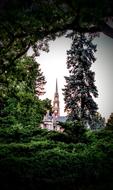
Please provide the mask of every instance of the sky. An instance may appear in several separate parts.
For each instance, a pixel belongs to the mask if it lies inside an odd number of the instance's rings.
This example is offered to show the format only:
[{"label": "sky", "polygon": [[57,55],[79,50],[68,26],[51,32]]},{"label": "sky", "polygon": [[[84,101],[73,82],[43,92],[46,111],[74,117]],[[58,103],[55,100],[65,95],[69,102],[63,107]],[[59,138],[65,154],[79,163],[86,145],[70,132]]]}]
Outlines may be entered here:
[{"label": "sky", "polygon": [[[95,54],[96,59],[95,63],[93,63],[91,68],[95,73],[95,84],[97,87],[99,95],[100,96],[94,100],[97,102],[99,109],[97,110],[101,113],[102,117],[106,117],[106,121],[113,110],[113,39],[110,38],[102,34],[97,38],[94,41],[95,44],[97,44],[97,51]],[[66,67],[66,51],[70,49],[71,45],[71,40],[67,38],[63,37],[59,37],[55,41],[51,41],[49,44],[49,49],[50,49],[49,53],[43,52],[42,51],[40,56],[36,58],[37,62],[40,63],[41,69],[44,75],[47,82],[45,86],[45,91],[46,91],[45,95],[41,97],[42,99],[47,98],[51,99],[53,103],[55,89],[56,77],[58,81],[58,86],[60,105],[60,115],[66,115],[66,113],[64,113],[64,98],[62,94],[62,88],[64,88],[65,81],[64,76],[68,76],[68,71]]]}]

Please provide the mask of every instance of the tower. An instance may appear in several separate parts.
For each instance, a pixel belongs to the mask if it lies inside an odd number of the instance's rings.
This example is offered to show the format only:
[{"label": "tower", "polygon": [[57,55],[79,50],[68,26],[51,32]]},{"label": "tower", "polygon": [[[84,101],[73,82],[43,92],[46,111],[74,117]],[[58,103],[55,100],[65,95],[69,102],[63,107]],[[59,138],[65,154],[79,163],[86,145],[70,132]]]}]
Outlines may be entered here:
[{"label": "tower", "polygon": [[54,96],[53,107],[53,114],[56,118],[57,117],[60,115],[60,110],[59,103],[60,105],[59,100],[58,88],[57,79],[56,80],[56,87]]}]

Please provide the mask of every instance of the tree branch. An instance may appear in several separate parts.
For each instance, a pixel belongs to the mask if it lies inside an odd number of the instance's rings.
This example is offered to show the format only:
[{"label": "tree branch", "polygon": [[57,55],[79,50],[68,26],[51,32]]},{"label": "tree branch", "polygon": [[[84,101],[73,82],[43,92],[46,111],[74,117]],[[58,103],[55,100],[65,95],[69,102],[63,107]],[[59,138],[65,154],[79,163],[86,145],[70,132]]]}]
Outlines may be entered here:
[{"label": "tree branch", "polygon": [[30,47],[30,43],[29,43],[26,48],[15,56],[16,57],[12,59],[12,63],[13,62],[22,56],[27,52]]},{"label": "tree branch", "polygon": [[113,28],[109,25],[107,23],[103,23],[102,27],[102,31],[103,33],[111,38],[113,38]]}]

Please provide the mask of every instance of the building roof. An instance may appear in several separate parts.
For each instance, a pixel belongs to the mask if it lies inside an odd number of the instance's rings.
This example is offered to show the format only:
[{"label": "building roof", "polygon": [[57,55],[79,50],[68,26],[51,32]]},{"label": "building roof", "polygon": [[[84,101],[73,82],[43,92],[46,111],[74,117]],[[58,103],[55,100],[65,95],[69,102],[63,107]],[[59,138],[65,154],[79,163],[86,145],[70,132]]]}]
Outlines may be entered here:
[{"label": "building roof", "polygon": [[59,117],[55,118],[56,121],[61,122],[66,122],[67,118],[67,116],[57,116]]},{"label": "building roof", "polygon": [[56,116],[50,116],[47,112],[46,116],[45,116],[43,121],[52,121],[61,122],[65,122],[67,120],[67,116],[60,116],[54,117]]}]

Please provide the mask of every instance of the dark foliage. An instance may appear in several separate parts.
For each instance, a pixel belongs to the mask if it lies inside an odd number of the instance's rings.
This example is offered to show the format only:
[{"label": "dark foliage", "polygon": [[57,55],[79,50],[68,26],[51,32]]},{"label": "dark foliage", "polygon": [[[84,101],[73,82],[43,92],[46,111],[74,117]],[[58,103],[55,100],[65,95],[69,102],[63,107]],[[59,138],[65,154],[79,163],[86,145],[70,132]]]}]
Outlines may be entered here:
[{"label": "dark foliage", "polygon": [[113,130],[113,114],[112,112],[108,119],[106,125],[106,129],[111,130]]},{"label": "dark foliage", "polygon": [[67,67],[69,71],[69,77],[65,77],[66,82],[65,87],[63,90],[65,105],[65,109],[68,113],[68,115],[69,119],[73,121],[78,120],[78,121],[83,119],[84,123],[88,123],[93,120],[93,117],[96,113],[98,108],[96,103],[93,98],[98,96],[98,92],[96,87],[94,83],[95,81],[95,73],[91,70],[91,66],[93,62],[95,62],[94,52],[96,51],[96,45],[93,44],[92,40],[93,40],[91,36],[90,37],[86,35],[83,34],[73,33],[71,37],[72,37],[73,41],[71,47],[71,48],[67,53]]},{"label": "dark foliage", "polygon": [[[4,143],[0,144],[0,175],[1,183],[0,185],[1,189],[6,190],[10,188],[13,189],[15,188],[19,190],[24,189],[42,189],[42,188],[59,190],[57,189],[78,190],[101,190],[105,190],[108,188],[112,190],[113,186],[113,175],[112,171],[113,159],[113,134],[111,131],[101,130],[97,132],[88,132],[87,135],[90,140],[90,144],[79,143],[75,144],[71,143],[67,144],[62,142],[51,140],[47,140],[46,137],[50,132],[38,129],[37,133],[40,134],[40,138],[33,140],[33,138],[30,142],[22,143],[12,143],[8,144]],[[43,135],[46,139],[41,139]]]}]

